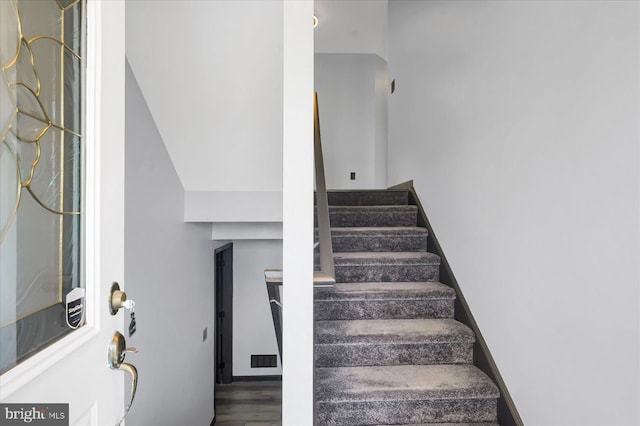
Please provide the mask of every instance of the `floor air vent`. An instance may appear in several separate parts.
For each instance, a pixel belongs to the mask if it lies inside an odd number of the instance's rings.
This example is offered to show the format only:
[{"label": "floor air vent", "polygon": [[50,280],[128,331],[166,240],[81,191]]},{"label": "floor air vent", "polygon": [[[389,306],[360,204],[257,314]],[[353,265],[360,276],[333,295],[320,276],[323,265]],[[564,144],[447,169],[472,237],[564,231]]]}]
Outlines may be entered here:
[{"label": "floor air vent", "polygon": [[277,367],[277,355],[251,355],[251,368],[264,368]]}]

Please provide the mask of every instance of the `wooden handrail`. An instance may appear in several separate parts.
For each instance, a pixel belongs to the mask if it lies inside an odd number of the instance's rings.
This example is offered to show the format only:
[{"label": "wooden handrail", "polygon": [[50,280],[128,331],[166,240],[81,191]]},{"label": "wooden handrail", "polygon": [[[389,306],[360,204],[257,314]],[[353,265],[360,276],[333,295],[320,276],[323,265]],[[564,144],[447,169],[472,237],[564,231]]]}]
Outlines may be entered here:
[{"label": "wooden handrail", "polygon": [[316,188],[318,231],[320,258],[320,274],[315,275],[322,278],[323,282],[317,282],[314,276],[314,284],[316,287],[321,286],[332,286],[335,282],[335,272],[329,215],[328,198],[327,193],[320,130],[319,112],[317,92],[314,92],[314,154],[315,166]]}]

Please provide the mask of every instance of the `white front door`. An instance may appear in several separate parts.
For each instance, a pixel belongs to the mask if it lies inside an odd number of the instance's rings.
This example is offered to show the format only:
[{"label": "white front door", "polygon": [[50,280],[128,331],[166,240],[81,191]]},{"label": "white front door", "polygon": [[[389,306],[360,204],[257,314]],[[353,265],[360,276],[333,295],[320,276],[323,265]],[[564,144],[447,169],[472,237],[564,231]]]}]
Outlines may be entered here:
[{"label": "white front door", "polygon": [[[50,10],[60,16],[41,28],[36,27],[39,18],[33,16],[33,0],[0,0],[0,51],[3,87],[5,99],[0,108],[0,170],[0,217],[12,224],[0,223],[4,238],[0,261],[0,287],[2,291],[2,315],[14,316],[2,324],[7,335],[32,332],[27,325],[16,331],[16,325],[21,318],[16,312],[16,304],[25,304],[12,283],[19,274],[39,277],[47,272],[44,264],[15,234],[38,230],[28,224],[31,217],[11,218],[16,195],[4,189],[12,179],[18,180],[17,197],[21,199],[19,209],[33,210],[34,214],[68,218],[76,213],[55,216],[57,210],[67,210],[66,201],[56,208],[49,196],[41,195],[55,186],[54,179],[38,187],[28,179],[31,172],[37,177],[47,167],[55,171],[61,161],[59,153],[47,148],[44,137],[61,138],[78,136],[76,130],[62,129],[74,113],[64,106],[56,114],[43,112],[51,105],[56,105],[40,87],[38,73],[29,71],[52,68],[52,62],[63,72],[83,54],[84,77],[72,84],[81,84],[81,96],[84,100],[82,146],[83,165],[67,180],[82,178],[80,197],[74,201],[80,205],[81,226],[74,228],[81,234],[80,243],[67,250],[63,235],[35,235],[43,240],[52,239],[60,250],[60,292],[58,304],[64,306],[63,282],[64,268],[74,269],[62,256],[82,260],[82,266],[77,279],[85,289],[86,324],[18,361],[0,376],[0,404],[18,403],[24,406],[60,403],[69,403],[68,425],[112,426],[124,415],[125,395],[125,380],[131,380],[128,373],[108,368],[107,349],[117,329],[123,333],[125,309],[113,316],[107,306],[110,287],[115,280],[124,288],[124,73],[124,1],[90,1],[85,5],[77,0],[37,0],[38,13]],[[68,40],[61,40],[54,31],[69,32],[72,19],[86,23],[86,45],[82,52]],[[63,94],[67,83],[64,79],[53,80]],[[17,352],[4,341],[2,351]],[[135,354],[128,354],[126,361],[135,364]],[[24,2],[24,16],[15,13]],[[34,298],[51,296],[32,291]],[[24,70],[17,78],[14,65]],[[57,183],[59,191],[70,182]],[[2,410],[0,417],[2,425],[7,414]],[[19,111],[10,102],[23,104]],[[15,44],[16,34],[25,40]],[[55,61],[56,54],[69,59]],[[38,420],[28,423],[38,426]],[[10,62],[17,57],[17,65]]]}]

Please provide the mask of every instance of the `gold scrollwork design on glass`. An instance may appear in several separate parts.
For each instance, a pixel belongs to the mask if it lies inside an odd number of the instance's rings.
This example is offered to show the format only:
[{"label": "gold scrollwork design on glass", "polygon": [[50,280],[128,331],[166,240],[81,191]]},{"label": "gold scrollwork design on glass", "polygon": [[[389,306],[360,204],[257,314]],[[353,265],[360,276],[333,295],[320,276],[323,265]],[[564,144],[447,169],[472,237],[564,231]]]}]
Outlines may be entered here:
[{"label": "gold scrollwork design on glass", "polygon": [[84,286],[83,267],[83,235],[81,211],[83,192],[83,158],[85,141],[83,137],[85,64],[83,59],[86,36],[86,0],[0,0],[0,375],[6,371],[72,331],[64,320],[66,295],[76,288]]},{"label": "gold scrollwork design on glass", "polygon": [[[79,140],[81,136],[78,120],[72,125],[65,123],[64,88],[64,82],[57,82],[58,87],[43,90],[44,83],[40,73],[40,68],[52,67],[52,51],[59,55],[58,60],[61,68],[74,61],[79,64],[82,59],[78,47],[66,43],[64,39],[64,13],[78,4],[79,0],[52,0],[51,4],[59,9],[62,30],[58,35],[44,34],[26,37],[23,17],[17,0],[1,0],[0,4],[4,34],[15,33],[15,43],[6,40],[0,53],[0,68],[2,75],[0,94],[0,114],[0,167],[16,169],[11,171],[5,170],[1,177],[5,180],[1,191],[12,191],[13,196],[5,195],[3,201],[9,200],[13,205],[0,216],[0,243],[1,245],[18,214],[23,197],[28,193],[40,207],[53,214],[60,215],[79,215],[79,209],[66,209],[62,199],[64,192],[64,157],[53,167],[54,157],[62,157],[65,149],[48,146],[56,143],[63,148],[65,135],[73,136]],[[46,155],[49,166],[48,173],[39,173]],[[55,148],[63,153],[58,152],[54,155]],[[51,136],[56,131],[61,134]]]}]

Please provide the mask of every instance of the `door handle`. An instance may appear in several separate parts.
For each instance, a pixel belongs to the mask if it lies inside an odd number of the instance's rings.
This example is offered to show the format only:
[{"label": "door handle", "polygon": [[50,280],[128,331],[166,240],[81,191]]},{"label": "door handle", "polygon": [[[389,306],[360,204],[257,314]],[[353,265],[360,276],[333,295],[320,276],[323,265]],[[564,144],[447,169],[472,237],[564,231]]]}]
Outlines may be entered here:
[{"label": "door handle", "polygon": [[138,373],[136,367],[130,364],[124,362],[126,353],[135,353],[139,351],[135,348],[127,348],[125,339],[123,335],[117,331],[116,331],[111,342],[110,342],[108,350],[108,364],[111,369],[125,371],[131,375],[132,382],[130,399],[125,409],[124,415],[121,418],[116,424],[116,426],[120,425],[129,412],[136,393],[138,380]]}]

